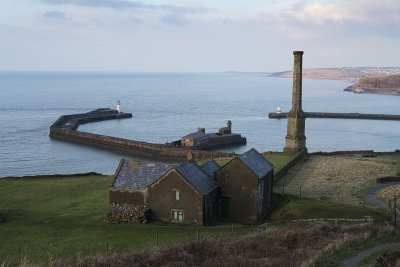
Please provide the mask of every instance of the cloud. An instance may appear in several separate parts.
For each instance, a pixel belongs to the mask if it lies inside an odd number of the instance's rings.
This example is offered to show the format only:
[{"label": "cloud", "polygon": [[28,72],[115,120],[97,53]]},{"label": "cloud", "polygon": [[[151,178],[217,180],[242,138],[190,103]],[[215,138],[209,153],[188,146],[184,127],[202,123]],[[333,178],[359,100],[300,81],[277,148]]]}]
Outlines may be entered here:
[{"label": "cloud", "polygon": [[174,13],[185,14],[205,13],[209,12],[209,9],[203,6],[199,5],[184,5],[164,4],[162,5],[144,4],[141,2],[125,0],[41,0],[47,3],[57,5],[73,5],[100,8],[122,9],[126,8],[137,9],[163,10],[167,10]]},{"label": "cloud", "polygon": [[341,0],[335,3],[329,2],[325,4],[317,2],[307,5],[301,0],[293,8],[284,10],[273,14],[267,14],[283,21],[291,21],[297,23],[321,25],[328,23],[338,23],[340,24],[356,22],[369,23],[379,23],[381,24],[390,21],[398,23],[400,20],[398,14],[400,11],[400,2],[397,0],[383,0],[379,1],[371,0],[354,0],[350,1],[346,0]]},{"label": "cloud", "polygon": [[207,13],[211,10],[203,6],[198,5],[196,6],[187,6],[169,5],[161,5],[160,8],[162,9],[171,11],[175,13],[186,14],[192,14]]},{"label": "cloud", "polygon": [[136,17],[132,17],[128,20],[131,22],[135,24],[139,24],[143,23],[143,20],[140,18]]},{"label": "cloud", "polygon": [[53,11],[49,11],[45,12],[42,14],[42,18],[48,20],[52,20],[63,21],[67,19],[67,17],[65,13],[61,11],[55,10],[51,10]]},{"label": "cloud", "polygon": [[73,5],[82,6],[97,7],[116,8],[114,9],[123,8],[132,8],[153,9],[157,7],[153,5],[151,5],[143,4],[139,2],[135,2],[123,0],[42,0],[45,2],[50,4],[59,5]]},{"label": "cloud", "polygon": [[167,24],[178,26],[186,26],[188,22],[188,20],[185,16],[178,14],[170,14],[165,16],[164,16],[160,18],[161,21]]}]

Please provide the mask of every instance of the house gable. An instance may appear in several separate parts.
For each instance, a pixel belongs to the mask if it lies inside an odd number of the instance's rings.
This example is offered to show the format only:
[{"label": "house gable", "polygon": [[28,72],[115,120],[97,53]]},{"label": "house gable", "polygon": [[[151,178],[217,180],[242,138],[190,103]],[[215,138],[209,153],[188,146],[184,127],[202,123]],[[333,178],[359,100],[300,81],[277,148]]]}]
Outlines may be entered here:
[{"label": "house gable", "polygon": [[253,223],[257,221],[257,214],[256,210],[257,208],[258,186],[258,176],[247,166],[237,158],[234,158],[215,173],[215,178],[221,189],[221,197],[229,199],[230,211],[230,220],[242,223]]},{"label": "house gable", "polygon": [[[152,211],[152,219],[167,222],[176,222],[188,224],[203,224],[203,195],[192,185],[174,168],[173,168],[148,187],[148,205]],[[183,220],[174,220],[173,215],[179,216],[183,215]],[[179,196],[177,199],[176,195],[178,191]]]},{"label": "house gable", "polygon": [[273,171],[274,167],[270,162],[265,159],[262,155],[253,148],[252,149],[248,151],[240,156],[239,157],[240,161],[242,162],[253,172],[260,178],[262,178],[268,174],[269,172]]}]

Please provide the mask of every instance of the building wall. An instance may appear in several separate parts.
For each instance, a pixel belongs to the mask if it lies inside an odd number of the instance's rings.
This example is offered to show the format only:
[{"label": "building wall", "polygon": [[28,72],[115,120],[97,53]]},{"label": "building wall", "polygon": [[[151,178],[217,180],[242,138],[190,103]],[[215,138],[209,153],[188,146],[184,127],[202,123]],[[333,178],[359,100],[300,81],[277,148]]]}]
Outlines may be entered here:
[{"label": "building wall", "polygon": [[118,203],[122,204],[125,203],[135,205],[145,205],[145,193],[142,191],[130,191],[116,190],[110,189],[109,192],[109,202],[110,204],[114,203]]},{"label": "building wall", "polygon": [[272,208],[272,198],[273,176],[273,170],[272,170],[265,176],[261,179],[259,179],[258,193],[257,214],[257,219],[259,223],[260,223],[265,220],[266,217],[269,212]]},{"label": "building wall", "polygon": [[215,173],[215,180],[220,185],[221,197],[226,197],[230,198],[230,221],[233,221],[245,224],[250,224],[257,223],[257,210],[258,188],[258,177],[237,158],[235,158],[228,163]]},{"label": "building wall", "polygon": [[191,138],[181,138],[181,144],[182,146],[186,146],[193,147],[194,143],[193,144],[193,139]]},{"label": "building wall", "polygon": [[[50,129],[50,137],[75,142],[120,151],[134,155],[146,156],[147,157],[165,159],[186,160],[187,154],[187,150],[178,148],[169,147],[162,144],[155,144],[107,136],[71,130],[52,127]],[[224,157],[231,156],[227,153],[201,150],[193,150],[193,155],[195,159]]]},{"label": "building wall", "polygon": [[[180,175],[175,169],[169,171],[161,178],[148,188],[148,194],[147,205],[152,209],[152,219],[155,220],[167,222],[173,222],[171,215],[172,210],[184,211],[184,215],[183,224],[203,224],[203,196],[199,193],[183,178]],[[180,190],[180,200],[175,200],[174,190]]]}]

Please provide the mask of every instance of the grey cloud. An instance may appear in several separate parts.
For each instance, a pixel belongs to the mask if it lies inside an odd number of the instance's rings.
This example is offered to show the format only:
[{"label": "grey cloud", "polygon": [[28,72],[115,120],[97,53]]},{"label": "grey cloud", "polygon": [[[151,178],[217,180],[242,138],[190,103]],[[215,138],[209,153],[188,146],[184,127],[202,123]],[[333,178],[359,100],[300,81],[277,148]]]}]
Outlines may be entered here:
[{"label": "grey cloud", "polygon": [[129,8],[150,9],[155,9],[156,7],[157,6],[143,4],[139,2],[134,2],[123,0],[44,0],[42,1],[46,2],[50,4],[61,5],[76,5],[81,6],[100,7],[113,8],[117,9],[122,8]]},{"label": "grey cloud", "polygon": [[65,13],[57,10],[52,10],[54,11],[48,11],[44,13],[43,13],[42,17],[46,19],[61,20],[66,20],[67,18]]},{"label": "grey cloud", "polygon": [[188,22],[187,18],[185,16],[178,14],[170,14],[165,16],[164,16],[160,18],[161,21],[167,24],[179,26],[185,26]]},{"label": "grey cloud", "polygon": [[131,17],[130,20],[132,22],[135,24],[139,24],[143,23],[143,20],[137,17]]},{"label": "grey cloud", "polygon": [[162,5],[155,5],[143,4],[142,2],[123,0],[41,0],[47,3],[57,5],[73,5],[95,7],[102,7],[116,9],[130,8],[137,9],[157,9],[166,10],[170,11],[174,13],[186,14],[191,13],[189,14],[200,13],[206,13],[210,10],[202,6],[183,6],[170,4]]},{"label": "grey cloud", "polygon": [[209,11],[209,9],[203,6],[186,6],[168,5],[161,5],[160,8],[163,9],[171,11],[175,13],[185,14],[189,14],[208,13]]}]

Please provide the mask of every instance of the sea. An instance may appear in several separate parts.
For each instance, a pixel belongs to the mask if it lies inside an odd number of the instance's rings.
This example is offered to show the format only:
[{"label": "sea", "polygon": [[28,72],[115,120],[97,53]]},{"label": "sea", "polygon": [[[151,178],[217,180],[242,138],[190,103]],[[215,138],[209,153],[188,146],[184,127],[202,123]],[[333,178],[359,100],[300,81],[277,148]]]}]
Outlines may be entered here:
[{"label": "sea", "polygon": [[[232,132],[243,134],[247,139],[247,144],[219,149],[219,151],[242,153],[253,147],[261,152],[268,151],[282,151],[285,141],[287,123],[286,119],[268,119],[268,112],[275,112],[278,106],[286,113],[291,107],[292,79],[272,77],[270,73],[241,73],[237,72],[215,73],[105,73],[83,72],[9,72],[1,71],[0,76],[0,177],[48,174],[68,174],[90,172],[113,174],[121,158],[137,160],[146,160],[116,152],[57,140],[49,138],[49,126],[62,115],[87,112],[100,108],[116,108],[117,101],[121,101],[121,111],[133,113],[133,118],[92,123],[79,126],[78,130],[88,132],[148,142],[161,143],[174,141],[202,126],[208,132],[217,132],[220,127],[225,127],[228,120],[232,121]],[[307,146],[310,152],[322,151],[357,150],[393,151],[400,148],[400,121],[324,119],[311,118],[306,120],[306,130]],[[307,112],[348,112],[394,114],[400,114],[400,97],[388,95],[360,94],[342,91],[352,83],[345,81],[303,79],[303,110]]]}]

